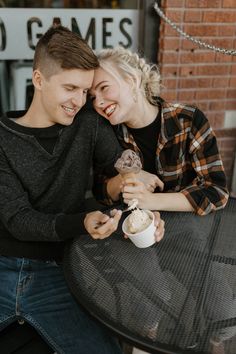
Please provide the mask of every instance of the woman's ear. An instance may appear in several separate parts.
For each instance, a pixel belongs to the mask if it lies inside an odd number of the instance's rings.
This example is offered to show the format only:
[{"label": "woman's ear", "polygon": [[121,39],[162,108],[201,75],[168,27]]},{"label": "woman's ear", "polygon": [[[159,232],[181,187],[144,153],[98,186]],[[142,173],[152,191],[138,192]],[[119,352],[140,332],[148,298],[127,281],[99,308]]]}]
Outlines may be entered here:
[{"label": "woman's ear", "polygon": [[34,70],[32,76],[32,80],[33,84],[36,89],[41,90],[42,84],[42,78],[43,80],[42,73],[38,70]]},{"label": "woman's ear", "polygon": [[137,102],[138,97],[138,93],[140,86],[141,82],[141,78],[140,78],[137,76],[131,76],[130,78],[129,76],[129,81],[132,93],[132,95],[134,102]]}]

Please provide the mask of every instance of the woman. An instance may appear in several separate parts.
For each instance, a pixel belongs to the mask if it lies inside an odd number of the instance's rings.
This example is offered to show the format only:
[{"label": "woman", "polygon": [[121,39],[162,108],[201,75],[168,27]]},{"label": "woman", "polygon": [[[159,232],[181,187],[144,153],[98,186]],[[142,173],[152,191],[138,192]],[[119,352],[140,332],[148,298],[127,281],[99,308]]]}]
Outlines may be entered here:
[{"label": "woman", "polygon": [[118,47],[101,51],[98,57],[101,66],[96,70],[93,84],[90,92],[95,110],[113,125],[117,135],[124,147],[133,149],[140,154],[143,164],[143,171],[135,178],[122,179],[119,175],[109,182],[107,187],[108,193],[114,200],[118,199],[118,192],[122,191],[124,200],[127,203],[134,198],[138,200],[138,207],[154,210],[179,211],[193,211],[201,216],[224,207],[228,199],[225,174],[217,146],[216,138],[205,115],[196,106],[168,103],[159,97],[160,91],[160,77],[157,65],[148,65],[144,59],[124,48]]}]

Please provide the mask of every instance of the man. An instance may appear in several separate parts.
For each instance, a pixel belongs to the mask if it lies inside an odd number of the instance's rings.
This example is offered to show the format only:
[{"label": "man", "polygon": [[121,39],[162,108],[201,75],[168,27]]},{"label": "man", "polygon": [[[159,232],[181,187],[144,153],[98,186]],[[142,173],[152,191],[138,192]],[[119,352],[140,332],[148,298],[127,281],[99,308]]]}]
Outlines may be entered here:
[{"label": "man", "polygon": [[97,174],[110,176],[114,173],[113,166],[120,152],[120,148],[108,124],[91,110],[82,108],[86,101],[87,90],[91,87],[95,68],[98,66],[97,58],[87,44],[76,34],[60,26],[48,30],[41,38],[36,46],[32,79],[35,91],[32,102],[28,110],[24,112],[9,112],[0,119],[0,278],[1,282],[0,297],[0,331],[16,320],[26,321],[33,325],[55,351],[59,354],[109,354],[122,353],[118,343],[74,301],[66,285],[60,264],[64,243],[67,239],[87,232],[94,238],[104,238],[109,236],[117,227],[122,212],[114,210],[112,218],[98,211],[85,214],[84,209],[84,200],[92,165]]}]

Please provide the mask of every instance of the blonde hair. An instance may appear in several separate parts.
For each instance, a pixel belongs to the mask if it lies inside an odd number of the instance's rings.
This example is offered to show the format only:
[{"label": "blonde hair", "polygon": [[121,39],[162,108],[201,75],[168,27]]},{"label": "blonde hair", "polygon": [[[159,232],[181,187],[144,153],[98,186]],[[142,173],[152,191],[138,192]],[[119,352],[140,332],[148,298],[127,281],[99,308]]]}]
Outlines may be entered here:
[{"label": "blonde hair", "polygon": [[97,55],[99,62],[99,64],[106,72],[108,68],[106,64],[110,63],[109,64],[114,67],[115,66],[122,77],[127,78],[127,77],[134,78],[140,78],[140,88],[144,96],[152,104],[156,104],[155,97],[160,95],[161,82],[159,70],[158,66],[155,64],[148,64],[144,58],[140,57],[137,53],[133,53],[129,50],[122,47],[116,47],[112,49],[104,49],[100,51]]}]

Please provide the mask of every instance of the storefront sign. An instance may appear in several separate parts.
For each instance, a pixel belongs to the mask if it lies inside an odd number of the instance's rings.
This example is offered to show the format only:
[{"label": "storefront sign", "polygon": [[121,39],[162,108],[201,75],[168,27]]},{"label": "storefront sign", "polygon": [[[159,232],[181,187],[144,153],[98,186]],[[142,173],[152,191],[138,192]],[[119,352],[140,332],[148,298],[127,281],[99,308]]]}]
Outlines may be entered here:
[{"label": "storefront sign", "polygon": [[137,50],[138,44],[138,10],[79,9],[56,9],[16,8],[0,8],[0,60],[5,60],[32,59],[37,41],[48,28],[55,22],[60,23],[64,26],[80,34],[94,50],[99,50],[102,48],[111,48],[118,45],[121,45],[132,50]]}]

